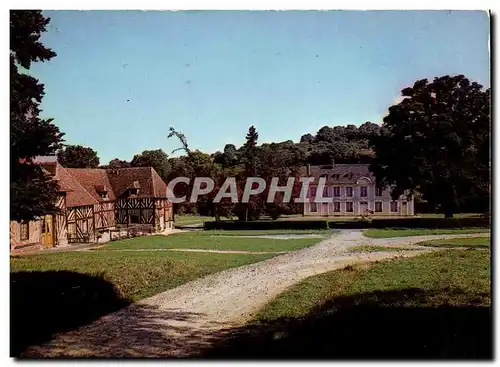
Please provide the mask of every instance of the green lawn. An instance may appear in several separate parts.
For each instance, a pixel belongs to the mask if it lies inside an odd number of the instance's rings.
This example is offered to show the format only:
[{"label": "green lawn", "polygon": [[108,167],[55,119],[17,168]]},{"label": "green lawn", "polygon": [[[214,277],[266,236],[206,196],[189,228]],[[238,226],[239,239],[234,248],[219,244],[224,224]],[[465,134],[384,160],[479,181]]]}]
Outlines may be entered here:
[{"label": "green lawn", "polygon": [[243,265],[267,259],[275,255],[220,254],[206,253],[151,252],[90,251],[92,252],[65,252],[15,257],[11,258],[11,272],[31,271],[65,270],[92,275],[102,275],[120,291],[122,297],[135,301],[169,289],[194,279],[229,268]]},{"label": "green lawn", "polygon": [[187,225],[198,224],[202,224],[206,221],[213,221],[214,219],[215,218],[206,216],[186,215],[175,215],[174,218],[175,225]]},{"label": "green lawn", "polygon": [[157,249],[180,248],[223,250],[234,250],[260,252],[263,251],[291,251],[310,246],[320,241],[320,238],[282,239],[240,238],[236,237],[234,233],[227,233],[228,237],[221,236],[215,232],[211,235],[206,232],[197,231],[174,234],[167,236],[150,236],[138,237],[109,243],[101,250],[106,251],[129,249]]},{"label": "green lawn", "polygon": [[[330,272],[308,278],[282,294],[257,313],[254,318],[255,322],[277,319],[281,317],[302,317],[334,298],[373,292],[390,291],[413,288],[427,291],[438,290],[438,294],[425,302],[425,307],[437,307],[448,304],[466,306],[470,303],[477,305],[490,305],[490,253],[486,251],[465,251],[450,250],[436,253],[422,255],[412,258],[385,261],[369,266],[351,267],[344,270]],[[411,299],[406,300],[400,299],[401,304],[408,307],[421,305],[415,300]]]},{"label": "green lawn", "polygon": [[71,330],[88,324],[102,316],[118,310],[137,300],[162,292],[203,276],[230,268],[260,261],[271,258],[272,254],[258,255],[167,252],[139,252],[92,251],[88,252],[63,252],[11,257],[10,292],[11,316],[11,356],[18,356],[26,347],[52,339],[56,333]]},{"label": "green lawn", "polygon": [[[11,344],[11,356],[17,356],[28,346],[50,340],[56,333],[77,328],[139,300],[162,292],[198,278],[227,269],[269,259],[277,254],[228,254],[164,251],[150,251],[146,249],[177,248],[194,248],[235,249],[255,251],[271,251],[292,250],[311,245],[320,239],[280,240],[211,237],[197,234],[197,231],[166,236],[145,236],[110,243],[96,251],[48,252],[35,255],[25,255],[11,256],[10,260]],[[127,249],[145,249],[145,251],[115,251],[120,248]]]},{"label": "green lawn", "polygon": [[422,358],[492,358],[492,329],[490,281],[490,251],[464,250],[446,250],[411,258],[390,260],[368,265],[356,266],[311,277],[288,289],[254,315],[253,320],[243,327],[233,329],[226,340],[207,351],[206,356],[237,358],[352,358],[356,359],[365,358],[408,358],[412,360]]},{"label": "green lawn", "polygon": [[447,247],[451,248],[456,247],[481,248],[490,248],[491,244],[491,237],[478,237],[476,238],[461,238],[438,240],[426,241],[418,244],[420,245],[434,247]]},{"label": "green lawn", "polygon": [[449,229],[412,229],[403,228],[399,229],[368,229],[363,231],[363,234],[368,237],[377,238],[401,237],[406,236],[438,235],[449,234],[466,234],[479,233],[490,232],[490,229],[486,228],[471,228]]}]

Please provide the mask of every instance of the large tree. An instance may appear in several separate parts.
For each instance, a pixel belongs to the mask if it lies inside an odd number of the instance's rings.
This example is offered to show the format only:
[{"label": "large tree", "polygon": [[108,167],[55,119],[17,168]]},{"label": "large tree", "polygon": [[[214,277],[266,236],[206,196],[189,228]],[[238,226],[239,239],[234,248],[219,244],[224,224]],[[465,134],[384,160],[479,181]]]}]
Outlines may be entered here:
[{"label": "large tree", "polygon": [[99,159],[96,151],[89,147],[85,147],[80,145],[67,145],[57,153],[58,161],[63,167],[70,168],[97,168],[99,165]]},{"label": "large tree", "polygon": [[162,179],[167,180],[168,156],[161,148],[156,150],[146,150],[139,154],[135,155],[130,163],[132,167],[153,167]]},{"label": "large tree", "polygon": [[446,217],[450,217],[467,201],[474,201],[480,210],[488,211],[490,184],[490,91],[476,82],[471,82],[464,75],[452,76],[436,77],[431,83],[426,79],[416,81],[413,86],[402,90],[403,101],[389,108],[389,113],[384,119],[381,135],[372,139],[376,156],[371,166],[381,186],[390,185],[394,187],[393,197],[398,197],[405,190],[409,190],[410,194],[417,190],[422,193],[422,197],[444,212]]},{"label": "large tree", "polygon": [[131,167],[131,163],[127,161],[118,159],[119,158],[113,158],[105,168],[114,169],[127,168]]},{"label": "large tree", "polygon": [[30,220],[45,214],[56,211],[55,204],[58,192],[58,185],[38,166],[31,163],[34,156],[54,154],[61,146],[63,135],[50,119],[40,119],[40,104],[44,95],[44,86],[35,78],[28,74],[33,62],[47,61],[56,56],[56,53],[42,44],[40,38],[50,20],[42,15],[41,11],[16,11],[10,11],[10,145],[10,199],[11,205],[10,216],[11,220]]}]

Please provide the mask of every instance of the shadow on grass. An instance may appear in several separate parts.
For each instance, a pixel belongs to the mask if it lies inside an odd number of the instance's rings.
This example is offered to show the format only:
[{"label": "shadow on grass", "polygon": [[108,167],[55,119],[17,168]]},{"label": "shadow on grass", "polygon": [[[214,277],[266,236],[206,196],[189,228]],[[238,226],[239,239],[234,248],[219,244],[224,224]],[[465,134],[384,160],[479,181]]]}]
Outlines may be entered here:
[{"label": "shadow on grass", "polygon": [[[251,325],[228,331],[227,335],[209,349],[204,352],[204,356],[212,358],[278,359],[295,358],[316,359],[336,358],[340,359],[393,358],[412,358],[445,359],[461,358],[492,359],[492,320],[490,307],[468,307],[451,306],[433,307],[428,305],[439,303],[439,298],[443,295],[442,291],[427,292],[419,289],[405,289],[396,291],[376,292],[337,298],[325,304],[310,314],[302,318],[285,318]],[[448,291],[452,298],[461,296],[459,291]]]},{"label": "shadow on grass", "polygon": [[210,326],[223,327],[209,322],[203,324],[206,328],[196,327],[198,321],[203,320],[204,314],[184,312],[177,309],[160,310],[158,307],[134,303],[120,297],[113,284],[100,277],[65,271],[48,271],[46,272],[19,272],[11,274],[11,356],[22,359],[57,358],[105,358],[184,357],[194,355],[208,347],[213,341],[214,334],[210,332]]},{"label": "shadow on grass", "polygon": [[98,276],[93,276],[67,271],[23,271],[11,273],[10,278],[10,324],[10,353],[12,357],[17,356],[30,345],[41,343],[51,339],[55,333],[70,330],[89,323],[104,315],[122,308],[130,304],[129,300],[120,297],[113,284]]}]

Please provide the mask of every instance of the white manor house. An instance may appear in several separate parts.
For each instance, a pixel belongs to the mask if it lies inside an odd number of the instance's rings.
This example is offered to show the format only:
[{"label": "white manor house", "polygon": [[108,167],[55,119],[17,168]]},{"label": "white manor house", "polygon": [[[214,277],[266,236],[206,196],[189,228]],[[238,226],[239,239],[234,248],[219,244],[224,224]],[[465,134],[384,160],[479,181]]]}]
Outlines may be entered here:
[{"label": "white manor house", "polygon": [[[334,164],[326,166],[308,166],[303,168],[302,176],[315,178],[314,182],[310,182],[308,196],[310,203],[304,203],[304,216],[343,216],[347,217],[370,216],[376,217],[409,216],[414,216],[414,201],[405,195],[401,195],[397,201],[392,200],[389,187],[382,190],[376,188],[375,176],[369,171],[369,164]],[[328,202],[313,202],[317,194],[318,184],[320,177],[325,177],[324,198],[328,198]]]}]

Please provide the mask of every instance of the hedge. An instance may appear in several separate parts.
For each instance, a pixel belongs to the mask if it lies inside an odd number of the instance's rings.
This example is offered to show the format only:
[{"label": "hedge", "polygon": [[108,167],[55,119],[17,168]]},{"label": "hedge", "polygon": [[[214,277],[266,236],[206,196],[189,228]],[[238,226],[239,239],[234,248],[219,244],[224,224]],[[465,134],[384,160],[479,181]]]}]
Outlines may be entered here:
[{"label": "hedge", "polygon": [[342,229],[355,229],[376,228],[380,229],[385,228],[409,228],[432,229],[472,228],[486,228],[490,227],[490,218],[474,217],[470,218],[400,218],[378,219],[354,221],[337,222],[331,221],[329,223],[329,228]]},{"label": "hedge", "polygon": [[219,229],[222,230],[258,230],[281,229],[359,229],[376,228],[380,229],[385,228],[408,228],[431,229],[475,228],[490,228],[490,219],[481,217],[472,217],[470,218],[397,218],[350,221],[307,220],[301,221],[296,220],[284,221],[251,221],[247,222],[239,221],[235,221],[205,222],[204,229],[209,230]]},{"label": "hedge", "polygon": [[204,223],[204,230],[210,230],[218,229],[221,230],[259,230],[282,229],[328,229],[328,220],[308,220],[306,221],[250,221],[246,222],[242,221],[223,221],[217,222],[213,221]]}]

